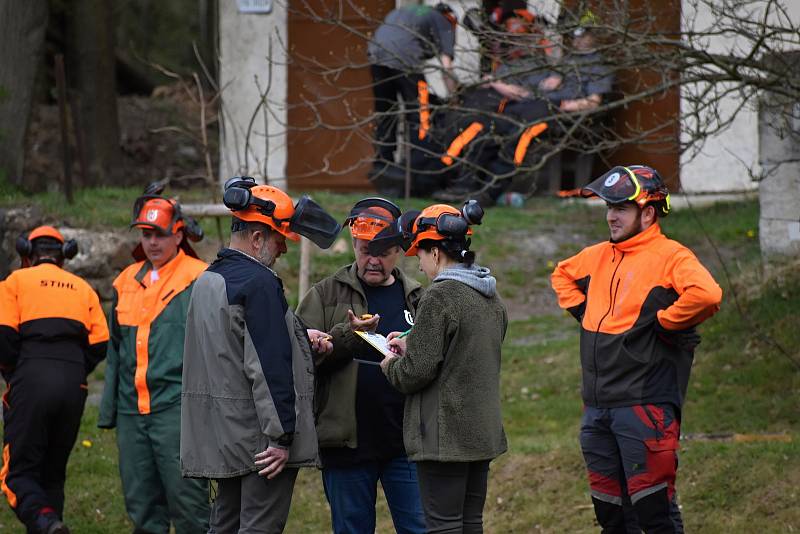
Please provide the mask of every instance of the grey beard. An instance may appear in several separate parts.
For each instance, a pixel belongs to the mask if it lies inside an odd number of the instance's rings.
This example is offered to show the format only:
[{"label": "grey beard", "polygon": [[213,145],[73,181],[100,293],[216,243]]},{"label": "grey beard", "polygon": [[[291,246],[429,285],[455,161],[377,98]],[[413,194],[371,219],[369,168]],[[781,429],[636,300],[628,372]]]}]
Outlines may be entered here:
[{"label": "grey beard", "polygon": [[267,267],[271,268],[274,264],[276,259],[273,255],[270,254],[266,243],[265,244],[260,251],[259,249],[257,256],[256,254],[256,259],[261,263]]}]

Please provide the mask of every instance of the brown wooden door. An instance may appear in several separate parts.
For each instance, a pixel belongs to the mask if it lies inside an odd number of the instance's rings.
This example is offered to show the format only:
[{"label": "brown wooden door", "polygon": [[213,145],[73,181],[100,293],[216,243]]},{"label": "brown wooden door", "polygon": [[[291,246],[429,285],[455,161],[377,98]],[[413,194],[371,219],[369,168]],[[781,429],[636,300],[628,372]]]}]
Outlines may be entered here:
[{"label": "brown wooden door", "polygon": [[384,17],[395,5],[394,0],[305,0],[289,3],[288,26],[288,41],[290,61],[288,68],[288,88],[287,179],[289,188],[296,190],[309,189],[352,190],[371,188],[366,176],[373,155],[371,127],[368,120],[373,110],[371,79],[366,54],[367,41]]},{"label": "brown wooden door", "polygon": [[[646,164],[657,169],[673,191],[677,187],[679,176],[679,127],[680,93],[676,87],[656,94],[650,98],[629,103],[622,108],[612,112],[612,122],[617,138],[630,140],[602,158],[595,158],[594,176],[600,175],[613,165]],[[588,6],[597,17],[601,28],[605,26],[620,26],[627,23],[630,30],[656,36],[676,37],[680,32],[681,0],[628,0],[624,3],[614,0],[565,0],[565,5],[574,12],[580,10],[579,6]],[[615,90],[621,97],[646,91],[661,84],[666,76],[677,78],[677,73],[670,72],[652,61],[647,61],[650,56],[639,51],[633,55],[643,61],[640,66],[629,66],[615,71]],[[607,32],[605,45],[616,40],[620,46],[627,46],[619,33]],[[622,50],[616,50],[623,56]]]},{"label": "brown wooden door", "polygon": [[[627,138],[640,137],[640,132],[650,132],[639,140],[623,145],[612,154],[610,161],[611,165],[646,164],[656,168],[674,192],[679,182],[679,140],[680,90],[675,87],[646,100],[634,102],[615,112],[614,120],[618,133]],[[673,37],[680,33],[681,0],[629,0],[628,7],[632,19],[642,21],[636,29],[642,32],[645,23],[649,33],[666,35]],[[644,68],[629,69],[618,74],[618,88],[624,94],[630,94],[661,83],[666,75],[677,79],[678,73],[666,73],[655,65],[649,65]]]}]

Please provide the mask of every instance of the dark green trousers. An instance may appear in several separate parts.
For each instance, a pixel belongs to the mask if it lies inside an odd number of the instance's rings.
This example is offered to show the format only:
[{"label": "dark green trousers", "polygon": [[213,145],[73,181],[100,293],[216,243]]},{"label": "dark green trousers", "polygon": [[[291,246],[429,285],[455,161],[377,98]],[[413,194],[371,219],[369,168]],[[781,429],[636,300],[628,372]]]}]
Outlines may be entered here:
[{"label": "dark green trousers", "polygon": [[169,532],[170,524],[174,525],[176,534],[192,534],[208,532],[210,512],[208,482],[204,480],[182,478],[180,471],[179,449],[180,443],[180,404],[149,415],[133,415],[119,414],[117,418],[117,439],[119,451],[119,465],[127,513],[133,522],[137,533],[163,534]]}]

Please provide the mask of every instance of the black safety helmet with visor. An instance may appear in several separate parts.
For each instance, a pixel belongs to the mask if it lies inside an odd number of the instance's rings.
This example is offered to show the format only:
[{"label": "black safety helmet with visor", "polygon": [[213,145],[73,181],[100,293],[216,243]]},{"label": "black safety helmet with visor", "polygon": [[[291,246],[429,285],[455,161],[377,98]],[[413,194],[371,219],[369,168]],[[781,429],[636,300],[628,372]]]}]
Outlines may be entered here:
[{"label": "black safety helmet with visor", "polygon": [[253,177],[241,176],[228,179],[224,186],[223,203],[234,213],[234,228],[243,221],[248,222],[263,222],[290,239],[297,240],[296,234],[305,236],[322,249],[327,249],[333,244],[341,229],[341,225],[328,213],[308,196],[304,194],[292,207],[290,198],[281,190],[272,186],[258,185]]},{"label": "black safety helmet with visor", "polygon": [[358,201],[352,208],[344,222],[349,228],[353,238],[370,241],[384,229],[392,224],[401,217],[402,211],[396,204],[386,199],[378,197],[369,197]]},{"label": "black safety helmet with visor", "polygon": [[644,165],[630,165],[628,166],[616,166],[586,186],[581,191],[581,195],[585,197],[596,196],[613,205],[631,202],[642,208],[649,204],[653,205],[658,215],[664,217],[670,213],[670,194],[663,180],[655,169]]}]

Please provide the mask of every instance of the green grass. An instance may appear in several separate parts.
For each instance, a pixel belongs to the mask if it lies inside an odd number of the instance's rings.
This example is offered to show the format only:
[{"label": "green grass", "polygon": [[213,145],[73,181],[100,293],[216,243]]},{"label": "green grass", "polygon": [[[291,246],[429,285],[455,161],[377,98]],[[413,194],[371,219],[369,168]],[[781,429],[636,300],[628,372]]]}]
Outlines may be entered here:
[{"label": "green grass", "polygon": [[[775,347],[776,342],[796,360],[800,360],[800,275],[795,268],[778,276],[763,271],[758,255],[758,204],[752,201],[673,213],[662,222],[666,233],[693,248],[723,287],[725,295],[721,312],[702,326],[703,342],[698,349],[683,417],[683,433],[782,433],[791,437],[791,443],[761,442],[749,443],[683,440],[678,490],[688,532],[718,533],[759,531],[765,533],[800,530],[800,507],[796,506],[800,482],[800,371]],[[524,209],[492,208],[473,238],[480,262],[492,268],[513,314],[503,352],[502,396],[509,452],[493,463],[485,517],[487,533],[566,532],[597,533],[577,437],[581,408],[577,324],[556,307],[546,281],[553,263],[590,243],[607,238],[602,209],[544,199],[531,199]],[[67,519],[77,532],[121,532],[131,529],[125,518],[116,465],[115,433],[95,430],[96,408],[89,406],[69,467],[67,490]],[[316,533],[330,531],[328,512],[317,470],[303,470],[296,486],[287,533]],[[95,225],[126,225],[131,200],[138,193],[130,190],[105,190],[86,193],[88,200],[102,198],[125,212],[122,217],[107,205],[88,215],[59,204],[56,199],[39,205],[62,216],[87,217]],[[341,253],[315,252],[312,261],[312,280],[323,277],[353,258],[346,246]],[[298,248],[293,246],[278,265],[292,301],[296,299]],[[314,193],[314,197],[341,220],[359,195]],[[378,499],[379,532],[393,531],[383,498]],[[8,509],[0,510],[0,530],[16,531],[17,527]],[[408,273],[417,273],[417,261],[411,257],[404,265]],[[551,236],[557,243],[548,250],[542,238]],[[725,278],[716,247],[732,279]],[[421,209],[427,202],[416,199],[410,205]],[[80,445],[82,439],[92,440],[91,449]],[[733,303],[736,293],[742,311]]]}]

